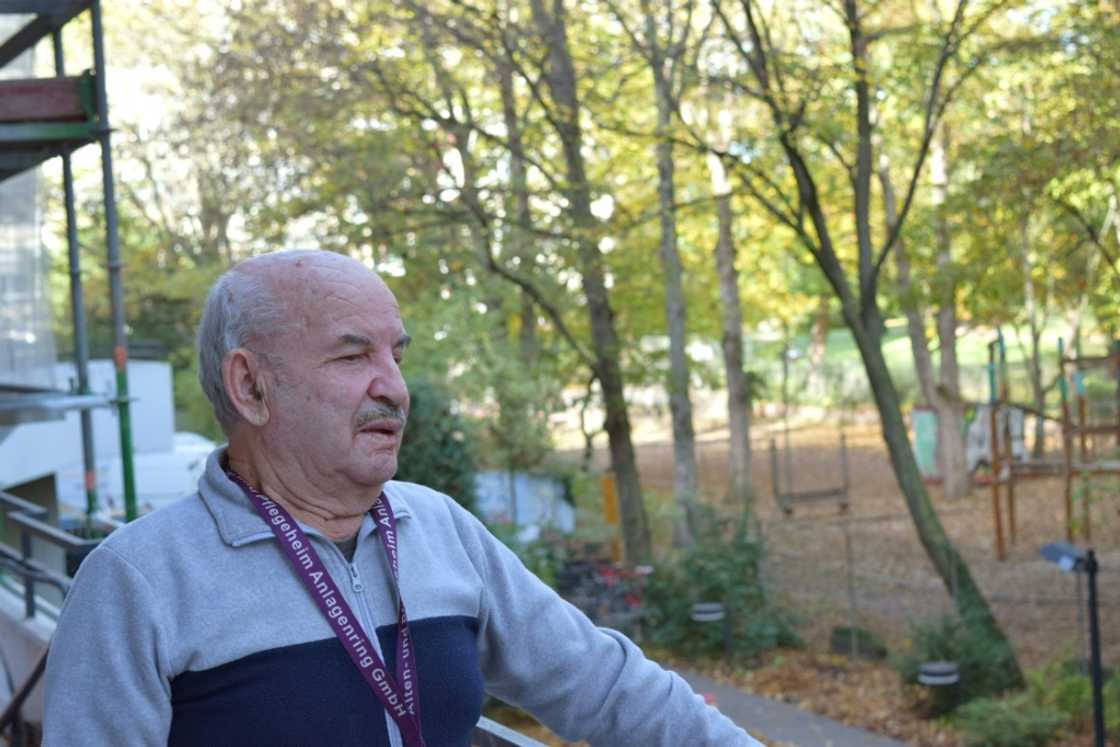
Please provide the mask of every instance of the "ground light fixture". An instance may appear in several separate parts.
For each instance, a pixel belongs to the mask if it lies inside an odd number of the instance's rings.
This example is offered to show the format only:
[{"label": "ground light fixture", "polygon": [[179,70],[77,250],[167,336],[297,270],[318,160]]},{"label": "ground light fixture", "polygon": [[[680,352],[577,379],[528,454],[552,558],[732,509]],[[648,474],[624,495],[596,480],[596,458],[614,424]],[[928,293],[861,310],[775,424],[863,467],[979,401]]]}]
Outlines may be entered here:
[{"label": "ground light fixture", "polygon": [[722,623],[723,642],[726,657],[730,657],[731,651],[731,639],[729,622],[724,605],[719,602],[698,602],[691,605],[690,616],[692,621],[700,623]]},{"label": "ground light fixture", "polygon": [[1091,651],[1090,672],[1092,687],[1095,747],[1105,747],[1105,734],[1103,710],[1101,649],[1096,577],[1099,565],[1092,549],[1084,550],[1068,542],[1060,541],[1048,544],[1042,547],[1040,552],[1045,559],[1059,566],[1064,572],[1085,573],[1088,580],[1089,604],[1090,644]]}]

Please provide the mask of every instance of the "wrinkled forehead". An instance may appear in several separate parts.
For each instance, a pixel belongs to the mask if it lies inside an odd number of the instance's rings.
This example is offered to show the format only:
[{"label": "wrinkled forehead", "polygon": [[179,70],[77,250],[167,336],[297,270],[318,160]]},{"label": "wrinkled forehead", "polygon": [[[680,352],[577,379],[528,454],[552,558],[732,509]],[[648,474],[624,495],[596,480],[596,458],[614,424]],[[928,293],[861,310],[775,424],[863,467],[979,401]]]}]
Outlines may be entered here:
[{"label": "wrinkled forehead", "polygon": [[274,287],[284,302],[291,322],[303,328],[321,327],[326,324],[376,315],[399,318],[399,309],[392,293],[379,277],[365,268],[325,266],[321,267],[295,267],[289,272],[277,274]]},{"label": "wrinkled forehead", "polygon": [[352,333],[386,325],[400,328],[400,312],[394,296],[380,277],[357,261],[327,252],[320,252],[309,256],[279,257],[247,270],[258,272],[282,307],[285,321],[281,335],[285,337],[295,334],[301,337]]}]

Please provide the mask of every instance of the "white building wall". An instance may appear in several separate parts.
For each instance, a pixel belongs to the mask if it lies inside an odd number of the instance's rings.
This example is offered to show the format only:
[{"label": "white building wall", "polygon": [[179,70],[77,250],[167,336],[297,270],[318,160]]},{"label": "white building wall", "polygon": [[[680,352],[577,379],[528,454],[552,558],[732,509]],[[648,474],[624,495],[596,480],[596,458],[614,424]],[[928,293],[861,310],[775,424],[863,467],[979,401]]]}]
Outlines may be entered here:
[{"label": "white building wall", "polygon": [[[23,424],[13,427],[0,442],[0,488],[19,484],[57,472],[67,465],[81,464],[80,415],[75,411],[67,414],[64,419]],[[154,361],[130,361],[128,365],[133,443],[135,454],[170,452],[173,448],[174,416],[171,369],[167,363]],[[117,411],[114,407],[92,409],[97,461],[113,460],[119,463],[120,447]],[[115,391],[115,375],[111,361],[97,360],[90,363],[91,390],[95,393],[112,395]],[[63,388],[76,376],[72,364],[58,364],[55,377]]]}]

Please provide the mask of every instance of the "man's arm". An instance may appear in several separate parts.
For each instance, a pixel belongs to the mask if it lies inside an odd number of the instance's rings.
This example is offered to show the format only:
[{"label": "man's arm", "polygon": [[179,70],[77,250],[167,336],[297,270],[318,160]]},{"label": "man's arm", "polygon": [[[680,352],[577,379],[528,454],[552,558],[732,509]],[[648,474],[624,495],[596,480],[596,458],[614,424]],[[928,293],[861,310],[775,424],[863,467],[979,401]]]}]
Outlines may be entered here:
[{"label": "man's arm", "polygon": [[524,708],[565,739],[585,739],[593,745],[709,745],[721,747],[762,747],[715,709],[707,706],[683,679],[645,658],[640,649],[619,632],[595,627],[581,612],[563,600],[525,568],[517,558],[475,519],[469,516],[465,540],[478,543],[473,558],[485,584],[484,607],[480,616],[481,662],[488,692],[506,701]]},{"label": "man's arm", "polygon": [[140,572],[111,547],[102,544],[85,559],[67,597],[50,648],[44,684],[44,747],[79,745],[166,745],[171,719],[170,686],[161,673],[166,665],[161,631],[153,616],[155,592]]}]

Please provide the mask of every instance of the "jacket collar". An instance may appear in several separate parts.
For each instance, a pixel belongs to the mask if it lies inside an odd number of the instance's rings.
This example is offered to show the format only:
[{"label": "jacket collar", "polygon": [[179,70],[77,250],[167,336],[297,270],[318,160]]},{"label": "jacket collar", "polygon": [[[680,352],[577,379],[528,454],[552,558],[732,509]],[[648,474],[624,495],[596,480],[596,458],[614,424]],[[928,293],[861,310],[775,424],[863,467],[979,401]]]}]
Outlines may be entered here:
[{"label": "jacket collar", "polygon": [[[232,546],[238,546],[258,540],[272,538],[274,533],[253,507],[238,485],[229,478],[225,471],[227,445],[216,448],[208,457],[204,472],[199,481],[198,493],[211,515],[224,542]],[[384,494],[389,497],[395,517],[399,520],[409,518],[411,514],[407,500],[391,481],[384,486]],[[358,534],[359,541],[375,529],[373,518],[367,513]],[[300,526],[310,535],[323,536],[319,531],[300,522]]]}]

